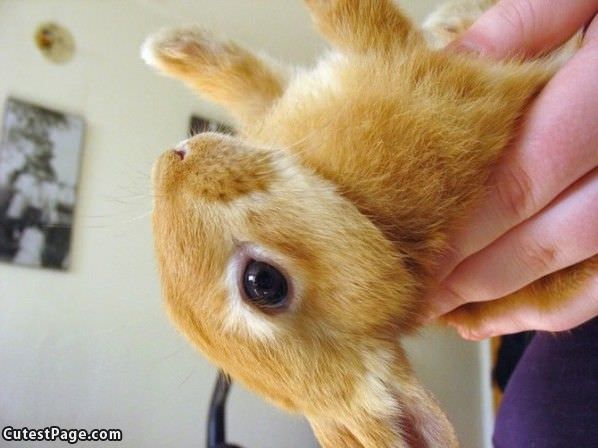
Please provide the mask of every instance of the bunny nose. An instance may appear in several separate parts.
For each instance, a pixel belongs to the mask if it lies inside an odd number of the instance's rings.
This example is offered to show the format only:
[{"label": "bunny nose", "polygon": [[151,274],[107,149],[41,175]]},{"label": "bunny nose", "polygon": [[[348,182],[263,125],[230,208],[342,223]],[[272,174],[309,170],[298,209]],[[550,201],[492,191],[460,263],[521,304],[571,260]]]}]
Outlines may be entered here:
[{"label": "bunny nose", "polygon": [[186,157],[188,150],[186,143],[181,145],[179,145],[174,151],[179,157],[182,161]]}]

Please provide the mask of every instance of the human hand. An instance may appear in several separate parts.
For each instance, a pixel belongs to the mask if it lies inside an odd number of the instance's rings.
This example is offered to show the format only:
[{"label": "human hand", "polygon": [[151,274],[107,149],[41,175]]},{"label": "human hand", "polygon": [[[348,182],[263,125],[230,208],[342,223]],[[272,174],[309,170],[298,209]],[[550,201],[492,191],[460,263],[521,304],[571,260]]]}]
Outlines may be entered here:
[{"label": "human hand", "polygon": [[494,306],[491,302],[514,292],[542,277],[594,256],[598,253],[598,108],[598,1],[592,0],[559,1],[549,0],[503,0],[487,12],[451,47],[453,51],[466,51],[497,59],[515,55],[532,57],[562,44],[589,22],[582,47],[554,77],[533,104],[513,145],[507,152],[491,178],[489,196],[461,230],[452,237],[452,252],[442,263],[440,273],[440,289],[428,298],[432,319],[441,316],[465,338],[475,340],[532,329],[554,331],[570,329],[598,315],[598,276],[594,276],[578,294],[557,310],[539,311],[522,302],[490,320],[469,319],[468,307],[474,304],[478,315],[483,315],[484,307]]}]

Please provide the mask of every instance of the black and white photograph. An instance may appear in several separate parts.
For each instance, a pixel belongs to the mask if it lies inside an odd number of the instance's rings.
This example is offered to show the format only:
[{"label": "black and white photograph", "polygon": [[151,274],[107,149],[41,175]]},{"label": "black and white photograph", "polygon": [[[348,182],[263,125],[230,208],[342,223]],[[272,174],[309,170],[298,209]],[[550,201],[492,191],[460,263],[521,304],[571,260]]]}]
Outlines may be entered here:
[{"label": "black and white photograph", "polygon": [[0,260],[21,265],[59,269],[67,269],[69,265],[69,255],[84,127],[84,122],[82,118],[49,109],[11,98],[6,103],[0,152]]}]

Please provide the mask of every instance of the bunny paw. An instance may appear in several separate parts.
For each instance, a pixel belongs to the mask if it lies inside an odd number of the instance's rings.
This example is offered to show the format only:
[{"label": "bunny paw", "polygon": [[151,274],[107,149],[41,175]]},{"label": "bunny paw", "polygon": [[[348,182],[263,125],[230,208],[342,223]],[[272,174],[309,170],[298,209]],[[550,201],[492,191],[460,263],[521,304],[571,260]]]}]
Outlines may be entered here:
[{"label": "bunny paw", "polygon": [[142,46],[141,53],[142,58],[148,65],[162,68],[171,64],[195,66],[199,63],[218,63],[219,58],[226,57],[230,49],[228,45],[220,41],[207,31],[195,26],[188,26],[163,30],[147,38]]}]

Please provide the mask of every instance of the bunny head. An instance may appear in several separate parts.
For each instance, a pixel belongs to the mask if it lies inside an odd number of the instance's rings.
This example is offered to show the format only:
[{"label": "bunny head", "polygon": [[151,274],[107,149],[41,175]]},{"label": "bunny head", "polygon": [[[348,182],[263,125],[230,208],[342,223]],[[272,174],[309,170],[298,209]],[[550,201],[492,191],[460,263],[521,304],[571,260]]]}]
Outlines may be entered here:
[{"label": "bunny head", "polygon": [[250,146],[237,138],[207,132],[193,137],[162,156],[154,167],[155,207],[153,218],[156,245],[164,292],[171,315],[189,338],[213,361],[233,376],[287,409],[315,415],[335,410],[359,391],[368,370],[368,353],[385,348],[390,356],[402,356],[396,342],[397,335],[412,326],[415,319],[412,301],[414,280],[397,253],[379,230],[328,182],[302,166],[293,155],[284,151]]},{"label": "bunny head", "polygon": [[431,51],[420,34],[390,0],[306,0],[320,31],[338,49],[311,71],[294,73],[229,41],[219,40],[194,27],[163,31],[147,39],[142,54],[146,62],[227,108],[238,122],[238,138],[209,132],[195,136],[164,153],[155,165],[153,175],[155,194],[153,220],[156,250],[166,304],[175,323],[204,355],[240,382],[287,410],[304,414],[309,419],[320,442],[327,447],[457,447],[453,428],[433,399],[414,378],[398,338],[417,327],[422,313],[421,296],[430,282],[430,272],[447,239],[448,230],[480,196],[490,168],[505,147],[525,105],[549,76],[535,66],[497,66]]},{"label": "bunny head", "polygon": [[171,316],[188,338],[215,364],[246,385],[285,409],[307,415],[325,446],[375,446],[392,446],[400,432],[417,424],[416,435],[432,424],[432,437],[452,440],[450,426],[431,398],[413,379],[397,337],[414,326],[416,309],[412,300],[417,284],[390,242],[352,203],[338,193],[335,186],[300,165],[294,156],[283,151],[254,147],[230,136],[209,133],[196,136],[163,155],[156,163],[153,174],[155,189],[154,232],[164,294]]}]

